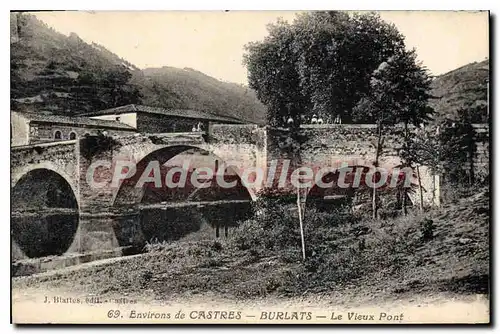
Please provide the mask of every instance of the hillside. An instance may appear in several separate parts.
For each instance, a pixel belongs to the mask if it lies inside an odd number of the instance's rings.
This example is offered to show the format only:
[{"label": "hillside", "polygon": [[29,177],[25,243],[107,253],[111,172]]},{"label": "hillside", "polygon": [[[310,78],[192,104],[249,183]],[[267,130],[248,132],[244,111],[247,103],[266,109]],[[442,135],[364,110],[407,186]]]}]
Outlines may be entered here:
[{"label": "hillside", "polygon": [[471,63],[444,74],[436,77],[432,84],[432,95],[436,97],[431,103],[436,112],[435,119],[440,120],[446,118],[456,119],[459,109],[471,109],[475,115],[474,122],[487,122],[486,112],[487,102],[487,80],[489,76],[489,59],[484,61]]},{"label": "hillside", "polygon": [[[11,13],[11,105],[14,110],[42,110],[58,114],[71,115],[133,103],[170,108],[189,108],[260,123],[265,121],[265,108],[258,100],[253,90],[245,86],[221,81],[193,69],[168,67],[140,69],[100,45],[86,43],[73,33],[69,37],[57,32],[32,15],[16,13]],[[474,122],[486,122],[487,79],[489,74],[489,60],[466,65],[435,78],[432,87],[432,95],[436,97],[431,103],[436,111],[436,121],[446,118],[456,118],[460,108],[469,108],[476,116]]]},{"label": "hillside", "polygon": [[182,106],[189,109],[196,109],[245,120],[261,123],[265,120],[265,107],[258,101],[254,91],[246,86],[220,81],[201,72],[188,68],[181,69],[167,66],[160,68],[148,68],[140,72],[134,72],[131,82],[140,88],[143,104],[154,106],[173,107],[171,108]]},{"label": "hillside", "polygon": [[131,76],[130,70],[135,70],[134,66],[110,52],[103,52],[103,48],[95,43],[91,45],[84,42],[75,34],[68,36],[58,33],[33,16],[19,13],[11,13],[11,107],[15,110],[29,110],[38,111],[43,110],[58,114],[74,115],[79,113],[123,104],[139,102],[138,90],[128,83]]},{"label": "hillside", "polygon": [[263,105],[257,100],[253,91],[246,87],[231,83],[222,82],[195,70],[166,67],[159,69],[147,69],[143,71],[96,43],[88,44],[73,33],[68,36],[59,33],[32,15],[16,13],[11,13],[10,31],[11,35],[11,109],[19,110],[43,111],[56,114],[73,115],[133,103],[164,107],[196,109],[216,114],[258,122],[264,119],[265,110]]}]

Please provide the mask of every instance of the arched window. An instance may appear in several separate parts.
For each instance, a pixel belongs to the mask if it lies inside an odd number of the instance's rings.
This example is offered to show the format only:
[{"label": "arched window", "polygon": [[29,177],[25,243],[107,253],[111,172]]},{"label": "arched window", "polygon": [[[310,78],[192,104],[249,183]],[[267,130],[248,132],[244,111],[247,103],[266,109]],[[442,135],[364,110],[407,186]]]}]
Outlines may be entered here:
[{"label": "arched window", "polygon": [[70,140],[75,140],[76,138],[76,133],[75,132],[71,132],[70,135]]},{"label": "arched window", "polygon": [[58,131],[55,131],[54,135],[54,139],[59,140],[61,139],[61,131],[57,130]]}]

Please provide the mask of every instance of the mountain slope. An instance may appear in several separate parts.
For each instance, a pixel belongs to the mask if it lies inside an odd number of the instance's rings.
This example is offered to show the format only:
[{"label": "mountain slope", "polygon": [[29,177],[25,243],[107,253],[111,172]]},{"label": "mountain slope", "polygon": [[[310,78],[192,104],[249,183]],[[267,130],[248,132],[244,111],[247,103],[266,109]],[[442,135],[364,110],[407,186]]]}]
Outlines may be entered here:
[{"label": "mountain slope", "polygon": [[265,107],[258,101],[252,89],[235,84],[222,82],[195,70],[166,67],[159,69],[147,69],[143,71],[96,43],[87,44],[74,33],[67,36],[57,32],[31,14],[11,13],[10,29],[11,33],[11,109],[16,110],[27,110],[68,115],[73,115],[133,103],[164,107],[197,109],[212,113],[261,123],[265,118]]},{"label": "mountain slope", "polygon": [[143,104],[154,106],[159,106],[176,108],[180,107],[195,109],[254,122],[261,123],[265,120],[265,107],[258,101],[254,91],[247,87],[233,83],[222,82],[201,72],[188,68],[181,69],[172,67],[164,67],[160,68],[148,68],[140,72],[135,72],[132,81],[141,91]]},{"label": "mountain slope", "polygon": [[475,115],[475,122],[487,122],[487,82],[489,75],[489,59],[483,61],[471,63],[444,74],[436,77],[432,84],[432,95],[437,98],[430,102],[436,113],[435,117],[438,121],[446,118],[456,119],[460,109],[467,109],[472,110]]},{"label": "mountain slope", "polygon": [[68,37],[55,31],[33,16],[19,13],[11,13],[11,107],[16,110],[29,110],[38,111],[43,110],[55,113],[70,115],[123,104],[140,102],[138,89],[128,83],[131,76],[130,70],[135,67],[112,53],[102,52],[102,47],[96,44],[91,45],[84,42],[76,34],[72,34]]}]

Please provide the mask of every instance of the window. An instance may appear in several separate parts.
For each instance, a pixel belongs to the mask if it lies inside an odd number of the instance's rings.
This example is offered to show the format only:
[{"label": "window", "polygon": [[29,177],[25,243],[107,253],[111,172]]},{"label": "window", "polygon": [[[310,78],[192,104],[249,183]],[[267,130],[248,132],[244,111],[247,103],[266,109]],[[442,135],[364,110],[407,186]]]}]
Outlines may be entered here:
[{"label": "window", "polygon": [[54,139],[59,140],[61,139],[61,131],[57,130],[58,131],[55,131],[54,135]]},{"label": "window", "polygon": [[70,140],[75,140],[76,138],[76,133],[75,132],[71,132],[70,135]]}]

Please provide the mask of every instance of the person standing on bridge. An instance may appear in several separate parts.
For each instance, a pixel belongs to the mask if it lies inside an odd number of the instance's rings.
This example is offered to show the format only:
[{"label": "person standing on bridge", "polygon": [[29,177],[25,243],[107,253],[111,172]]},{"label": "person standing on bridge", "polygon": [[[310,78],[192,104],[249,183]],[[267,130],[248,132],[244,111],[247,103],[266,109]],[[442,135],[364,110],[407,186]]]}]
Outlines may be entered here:
[{"label": "person standing on bridge", "polygon": [[203,126],[202,122],[198,122],[197,126],[197,130],[198,132],[202,132],[203,130]]}]

